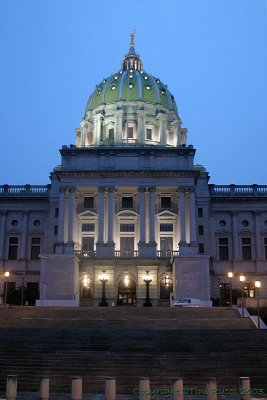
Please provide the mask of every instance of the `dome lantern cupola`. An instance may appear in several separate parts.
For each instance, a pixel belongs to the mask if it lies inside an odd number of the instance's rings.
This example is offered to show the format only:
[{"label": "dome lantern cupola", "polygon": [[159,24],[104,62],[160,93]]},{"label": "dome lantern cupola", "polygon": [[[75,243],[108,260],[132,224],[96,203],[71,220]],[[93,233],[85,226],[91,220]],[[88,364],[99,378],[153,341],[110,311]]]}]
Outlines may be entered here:
[{"label": "dome lantern cupola", "polygon": [[135,34],[135,30],[130,36],[130,46],[128,54],[126,54],[122,62],[122,70],[132,70],[133,73],[133,70],[143,71],[143,68],[142,62],[138,54],[135,53],[134,40]]}]

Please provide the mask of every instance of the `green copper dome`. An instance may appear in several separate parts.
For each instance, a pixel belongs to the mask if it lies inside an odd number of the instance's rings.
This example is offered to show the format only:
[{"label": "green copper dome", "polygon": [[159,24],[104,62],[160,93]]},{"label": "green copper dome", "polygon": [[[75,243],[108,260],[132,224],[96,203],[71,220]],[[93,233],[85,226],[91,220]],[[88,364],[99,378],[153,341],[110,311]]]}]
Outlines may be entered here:
[{"label": "green copper dome", "polygon": [[134,44],[134,36],[132,33],[131,37],[129,53],[123,59],[121,70],[107,78],[103,79],[96,87],[94,91],[89,98],[86,108],[86,113],[93,110],[102,105],[120,102],[134,102],[139,101],[159,106],[175,112],[178,115],[177,107],[173,96],[168,89],[166,85],[163,84],[161,80],[147,73],[143,69],[142,62],[138,54],[135,53]]}]

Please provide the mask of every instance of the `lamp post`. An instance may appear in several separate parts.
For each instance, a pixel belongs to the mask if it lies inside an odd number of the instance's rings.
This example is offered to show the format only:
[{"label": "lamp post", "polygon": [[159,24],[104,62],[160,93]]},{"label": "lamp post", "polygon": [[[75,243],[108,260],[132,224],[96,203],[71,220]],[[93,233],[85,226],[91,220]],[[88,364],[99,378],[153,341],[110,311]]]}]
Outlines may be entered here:
[{"label": "lamp post", "polygon": [[228,273],[229,282],[230,292],[230,306],[232,309],[232,283],[233,273],[234,272],[230,271]]},{"label": "lamp post", "polygon": [[239,280],[240,278],[241,286],[241,301],[242,313],[242,317],[244,317],[244,311],[243,296],[244,298],[243,293],[243,282],[245,281],[245,277],[244,275],[240,275]]},{"label": "lamp post", "polygon": [[168,288],[169,288],[170,282],[170,278],[169,274],[166,274],[165,279],[165,287]]},{"label": "lamp post", "polygon": [[257,325],[259,330],[260,328],[260,315],[259,298],[259,290],[261,286],[261,282],[259,281],[255,281],[256,294],[257,298]]},{"label": "lamp post", "polygon": [[99,306],[108,306],[108,304],[106,300],[105,293],[105,286],[108,281],[108,279],[106,275],[106,271],[104,268],[102,271],[102,274],[100,278],[100,282],[102,283],[102,298],[100,304],[99,302]]},{"label": "lamp post", "polygon": [[219,277],[219,306],[222,307],[222,289],[221,280]]},{"label": "lamp post", "polygon": [[145,307],[151,307],[152,305],[151,301],[150,303],[149,292],[149,285],[152,281],[152,278],[149,274],[150,271],[148,270],[146,270],[146,274],[143,279],[146,285],[146,300],[144,304],[142,305]]},{"label": "lamp post", "polygon": [[5,288],[4,303],[4,308],[6,308],[7,300],[7,288],[8,278],[10,274],[9,271],[7,271],[4,273],[5,279]]}]

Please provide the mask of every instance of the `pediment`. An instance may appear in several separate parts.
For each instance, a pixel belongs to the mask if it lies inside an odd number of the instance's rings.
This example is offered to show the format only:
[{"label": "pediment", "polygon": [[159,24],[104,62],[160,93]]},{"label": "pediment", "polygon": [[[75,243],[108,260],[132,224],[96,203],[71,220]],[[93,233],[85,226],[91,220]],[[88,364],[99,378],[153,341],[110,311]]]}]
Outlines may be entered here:
[{"label": "pediment", "polygon": [[92,217],[90,218],[94,217],[94,218],[98,216],[98,214],[92,211],[88,210],[87,210],[83,212],[79,214],[78,213],[78,218],[87,218]]}]

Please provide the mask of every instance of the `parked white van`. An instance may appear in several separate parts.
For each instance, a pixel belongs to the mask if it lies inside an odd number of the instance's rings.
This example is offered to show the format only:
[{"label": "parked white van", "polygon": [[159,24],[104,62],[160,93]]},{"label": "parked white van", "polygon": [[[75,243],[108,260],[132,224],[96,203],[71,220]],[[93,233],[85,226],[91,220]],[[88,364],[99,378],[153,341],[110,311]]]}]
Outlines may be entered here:
[{"label": "parked white van", "polygon": [[176,300],[173,305],[175,306],[186,307],[203,307],[205,306],[202,301],[198,299],[186,298],[183,298]]}]

